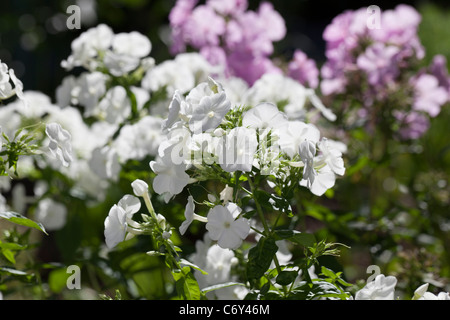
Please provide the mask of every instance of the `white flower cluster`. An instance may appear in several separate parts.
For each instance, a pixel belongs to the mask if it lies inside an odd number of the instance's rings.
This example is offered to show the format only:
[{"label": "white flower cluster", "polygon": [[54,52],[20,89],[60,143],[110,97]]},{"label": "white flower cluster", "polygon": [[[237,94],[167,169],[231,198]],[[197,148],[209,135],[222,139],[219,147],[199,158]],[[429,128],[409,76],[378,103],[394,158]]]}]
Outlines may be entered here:
[{"label": "white flower cluster", "polygon": [[[181,193],[188,184],[200,180],[215,179],[214,173],[208,176],[208,172],[225,172],[231,174],[237,172],[251,173],[254,169],[283,181],[289,177],[291,171],[303,167],[302,176],[297,183],[308,188],[316,195],[321,195],[335,184],[336,175],[343,175],[345,170],[340,144],[319,136],[320,132],[315,125],[302,122],[298,120],[291,120],[272,103],[261,103],[250,109],[233,108],[222,85],[210,77],[207,82],[200,83],[184,97],[177,89],[170,104],[168,118],[163,121],[162,128],[168,138],[159,145],[157,158],[149,163],[152,171],[157,174],[153,181],[153,189],[168,202],[176,195]],[[194,199],[189,197],[185,213],[186,218],[179,230],[183,235],[193,220],[205,222],[211,238],[217,241],[220,247],[235,249],[239,247],[250,231],[250,225],[248,220],[239,216],[242,210],[232,200],[233,189],[227,186],[223,192],[223,205],[217,205],[210,210],[206,218],[194,213]]]},{"label": "white flower cluster", "polygon": [[[305,103],[308,99],[323,115],[332,120],[313,93],[283,77],[272,75],[262,78],[250,88],[238,78],[225,78],[222,70],[210,65],[199,53],[178,54],[175,58],[156,65],[153,58],[149,57],[152,47],[150,40],[138,32],[116,34],[107,25],[100,25],[84,32],[72,42],[72,53],[61,65],[67,70],[82,68],[81,73],[65,77],[55,93],[56,103],[40,92],[22,91],[22,85],[14,76],[14,72],[2,64],[0,70],[0,93],[6,96],[9,88],[29,102],[29,107],[13,102],[0,109],[0,125],[4,133],[11,134],[24,123],[42,122],[47,124],[43,142],[53,157],[40,159],[34,162],[25,159],[19,167],[21,176],[26,176],[37,164],[39,171],[46,166],[59,171],[74,183],[71,195],[91,198],[89,205],[103,201],[108,187],[117,181],[123,166],[129,161],[154,157],[149,166],[157,174],[152,188],[167,202],[174,196],[182,192],[189,183],[208,178],[208,168],[228,173],[240,172],[249,173],[256,169],[282,180],[288,178],[290,169],[303,168],[303,176],[298,183],[307,187],[315,194],[320,195],[334,185],[335,175],[343,175],[344,169],[339,144],[321,137],[318,129],[312,124],[306,124],[298,119],[306,119]],[[192,217],[206,221],[211,234],[224,248],[237,247],[248,234],[249,222],[242,218],[236,219],[242,213],[232,199],[233,189],[228,187],[223,190],[222,205],[212,208],[207,218]],[[246,110],[240,106],[255,106]],[[13,90],[9,80],[16,86]],[[188,222],[182,229],[187,230]]]},{"label": "white flower cluster", "polygon": [[72,54],[67,59],[62,62],[62,66],[68,70],[70,70],[75,67],[81,66],[91,71],[95,71],[99,68],[104,67],[113,75],[118,77],[126,74],[134,70],[141,65],[152,65],[154,62],[152,58],[148,59],[142,59],[150,53],[152,48],[151,43],[148,38],[138,32],[123,33],[115,34],[108,25],[101,24],[96,27],[90,29],[82,34],[71,43]]},{"label": "white flower cluster", "polygon": [[176,90],[170,105],[168,118],[163,122],[163,129],[167,134],[167,139],[159,146],[157,159],[149,164],[157,176],[153,183],[154,191],[164,196],[166,203],[175,195],[180,193],[193,178],[185,172],[193,167],[202,170],[205,166],[217,164],[226,172],[250,172],[254,166],[269,174],[277,175],[281,178],[286,177],[289,168],[284,167],[280,170],[281,164],[286,163],[293,167],[303,167],[303,178],[299,184],[308,187],[314,194],[321,195],[335,184],[335,175],[343,175],[345,171],[342,155],[343,148],[339,144],[324,138],[320,138],[320,133],[316,126],[296,120],[291,120],[272,103],[260,103],[242,114],[242,125],[229,128],[225,117],[232,108],[222,85],[211,78],[207,82],[201,83],[187,94],[186,99]]}]

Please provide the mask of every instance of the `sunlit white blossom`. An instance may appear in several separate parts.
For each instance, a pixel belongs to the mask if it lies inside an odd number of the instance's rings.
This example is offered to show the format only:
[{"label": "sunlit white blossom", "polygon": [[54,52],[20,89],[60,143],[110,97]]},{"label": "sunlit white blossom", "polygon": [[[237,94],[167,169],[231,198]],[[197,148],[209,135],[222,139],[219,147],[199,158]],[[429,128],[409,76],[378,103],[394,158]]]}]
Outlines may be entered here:
[{"label": "sunlit white blossom", "polygon": [[112,49],[116,54],[126,55],[134,57],[141,58],[145,57],[150,54],[152,48],[152,44],[148,38],[142,34],[136,31],[133,31],[129,33],[121,33],[115,34],[112,40]]},{"label": "sunlit white blossom", "polygon": [[183,163],[179,164],[175,164],[172,160],[171,152],[174,147],[169,147],[162,157],[158,157],[157,160],[150,162],[150,167],[157,175],[153,181],[153,187],[155,192],[164,196],[164,200],[167,202],[175,195],[180,193],[189,182],[190,178],[186,172],[186,164]]},{"label": "sunlit white blossom", "polygon": [[238,217],[242,210],[234,203],[230,202],[224,206],[220,205],[216,206],[210,210],[207,217],[208,221],[205,228],[209,231],[209,235],[213,240],[218,241],[218,245],[223,248],[236,249],[241,245],[243,240],[248,236],[250,229],[250,224],[246,218]]},{"label": "sunlit white blossom", "polygon": [[327,190],[331,188],[335,185],[336,177],[335,173],[331,169],[328,165],[326,165],[314,170],[314,178],[312,182],[307,179],[302,179],[299,184],[302,186],[309,188],[312,193],[318,196],[323,195]]},{"label": "sunlit white blossom", "polygon": [[317,143],[320,138],[320,132],[317,127],[312,124],[307,124],[303,122],[299,121],[289,121],[286,126],[281,127],[276,129],[276,133],[279,137],[278,143],[282,151],[286,153],[291,158],[298,153],[300,145],[303,141],[307,140],[313,143]]},{"label": "sunlit white blossom", "polygon": [[227,98],[222,86],[211,78],[209,77],[208,82],[203,82],[190,91],[185,101],[191,106],[192,113],[189,119],[189,126],[192,132],[198,133],[214,129],[221,123],[225,115],[231,109],[231,103]]},{"label": "sunlit white blossom", "polygon": [[432,293],[427,291],[429,286],[429,283],[425,283],[415,290],[412,300],[450,300],[450,293],[448,292],[441,292],[436,295]]},{"label": "sunlit white blossom", "polygon": [[278,128],[287,125],[288,120],[285,114],[279,110],[275,104],[271,103],[264,102],[257,105],[244,113],[242,121],[242,125],[245,127],[264,129],[267,128]]},{"label": "sunlit white blossom", "polygon": [[374,280],[366,284],[364,288],[356,292],[355,296],[355,300],[394,300],[394,295],[395,287],[397,283],[397,279],[393,276],[385,276],[382,274],[378,274]]},{"label": "sunlit white blossom", "polygon": [[[28,103],[24,96],[23,91],[24,87],[22,81],[16,77],[15,72],[12,68],[8,68],[8,66],[0,61],[0,101],[8,99],[16,95],[27,107]],[[12,83],[14,86],[13,88]]]},{"label": "sunlit white blossom", "polygon": [[180,234],[183,235],[187,230],[187,229],[193,221],[193,220],[197,220],[203,222],[207,222],[206,218],[199,215],[194,212],[195,208],[194,200],[192,196],[189,196],[184,215],[185,215],[185,219],[179,228]]},{"label": "sunlit white blossom", "polygon": [[[345,172],[344,162],[342,158],[342,152],[333,145],[328,139],[323,137],[318,143],[318,147],[322,154],[319,161],[322,161],[328,165],[334,173],[342,176]],[[316,165],[318,165],[317,163],[316,161]]]},{"label": "sunlit white blossom", "polygon": [[126,235],[127,229],[127,215],[124,209],[117,205],[113,205],[109,212],[109,213],[104,222],[104,234],[107,247],[111,249],[124,240]]}]

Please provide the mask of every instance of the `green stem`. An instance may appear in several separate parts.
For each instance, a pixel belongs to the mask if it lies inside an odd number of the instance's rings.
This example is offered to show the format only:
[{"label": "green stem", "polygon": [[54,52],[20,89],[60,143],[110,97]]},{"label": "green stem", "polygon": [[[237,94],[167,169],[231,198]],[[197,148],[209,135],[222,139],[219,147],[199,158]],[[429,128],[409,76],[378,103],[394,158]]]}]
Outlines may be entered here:
[{"label": "green stem", "polygon": [[[271,231],[265,219],[263,211],[261,206],[258,201],[255,197],[253,197],[257,211],[257,212],[262,223],[265,231],[266,232],[266,236],[270,236],[272,232]],[[254,194],[255,188],[253,182],[249,176],[248,179],[251,193]]]},{"label": "green stem", "polygon": [[152,217],[155,221],[156,223],[157,219],[156,214],[150,198],[150,196],[147,192],[143,195],[144,201],[148,210]]},{"label": "green stem", "polygon": [[[265,219],[263,211],[261,206],[258,201],[255,197],[253,197],[254,199],[257,212],[262,223],[267,237],[269,237],[272,235],[272,231],[267,223],[266,219]],[[273,257],[273,258],[278,274],[280,274],[282,270],[277,257],[275,253]],[[249,184],[250,188],[250,190],[254,195],[255,188],[254,184],[251,178],[249,176],[248,179]],[[285,294],[287,294],[287,290],[285,286],[283,286],[283,290]]]}]

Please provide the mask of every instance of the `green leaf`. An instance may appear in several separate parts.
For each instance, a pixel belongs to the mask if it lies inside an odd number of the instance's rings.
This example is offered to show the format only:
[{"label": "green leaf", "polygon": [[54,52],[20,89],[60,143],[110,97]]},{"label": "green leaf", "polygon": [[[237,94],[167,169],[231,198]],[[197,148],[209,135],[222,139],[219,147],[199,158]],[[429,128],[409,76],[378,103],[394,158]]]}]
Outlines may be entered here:
[{"label": "green leaf", "polygon": [[190,267],[187,266],[182,268],[182,270],[173,271],[172,274],[175,281],[175,285],[178,293],[180,297],[186,300],[200,300],[201,294],[199,286],[197,281],[194,276],[190,270]]},{"label": "green leaf", "polygon": [[262,237],[256,246],[250,249],[248,256],[247,270],[247,276],[249,280],[253,279],[257,279],[263,276],[264,274],[270,266],[273,258],[278,249],[277,245],[275,243],[275,239],[272,238]]},{"label": "green leaf", "polygon": [[52,270],[49,274],[48,282],[50,290],[55,293],[60,293],[63,289],[67,287],[67,280],[69,276],[68,272],[67,274],[67,269],[63,268],[60,269]]},{"label": "green leaf", "polygon": [[0,214],[0,218],[3,218],[13,223],[24,226],[34,228],[43,232],[47,235],[48,235],[44,227],[41,223],[36,222],[21,215],[15,212],[8,211],[6,212],[1,212]]},{"label": "green leaf", "polygon": [[321,269],[322,276],[323,275],[328,278],[333,279],[333,280],[337,278],[337,276],[333,271],[329,269],[324,266],[322,266]]},{"label": "green leaf", "polygon": [[0,241],[0,248],[2,249],[6,249],[14,251],[18,251],[26,249],[28,247],[25,245],[21,245],[16,243],[8,242],[4,242]]},{"label": "green leaf", "polygon": [[294,282],[298,275],[298,272],[296,271],[281,271],[277,277],[276,279],[276,283],[277,283],[284,286],[287,285],[292,284],[290,283]]},{"label": "green leaf", "polygon": [[185,259],[180,259],[180,265],[182,265],[183,267],[183,265],[191,267],[195,269],[196,270],[200,271],[203,275],[207,275],[209,273],[203,270],[198,266],[192,263]]},{"label": "green leaf", "polygon": [[17,263],[16,262],[14,255],[14,254],[11,250],[7,249],[4,249],[4,247],[1,251],[3,255],[7,260],[13,264]]},{"label": "green leaf", "polygon": [[305,247],[312,247],[316,242],[315,236],[313,234],[307,233],[302,233],[298,231],[294,230],[276,230],[275,233],[277,240],[288,240],[296,244],[301,245]]},{"label": "green leaf", "polygon": [[202,293],[205,294],[212,291],[228,287],[233,286],[239,285],[244,286],[244,284],[236,282],[225,282],[227,283],[218,284],[210,286],[207,287],[201,290]]},{"label": "green leaf", "polygon": [[316,242],[315,236],[313,234],[307,233],[296,233],[290,238],[288,239],[294,243],[301,245],[305,247],[313,247]]},{"label": "green leaf", "polygon": [[10,276],[19,280],[27,282],[31,282],[34,278],[36,276],[33,274],[29,274],[25,272],[18,270],[10,268],[4,267],[0,267],[0,275],[5,275]]}]

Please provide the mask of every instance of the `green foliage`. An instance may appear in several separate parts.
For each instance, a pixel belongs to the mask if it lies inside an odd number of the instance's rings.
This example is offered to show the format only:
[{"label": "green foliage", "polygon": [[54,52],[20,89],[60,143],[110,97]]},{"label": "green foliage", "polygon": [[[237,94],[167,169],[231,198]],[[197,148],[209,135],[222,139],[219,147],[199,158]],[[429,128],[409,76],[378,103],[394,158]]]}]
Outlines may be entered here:
[{"label": "green foliage", "polygon": [[[38,145],[32,143],[35,138],[34,132],[28,133],[25,129],[27,128],[22,128],[17,130],[12,140],[4,132],[2,135],[4,143],[0,137],[0,176],[10,175],[10,169],[12,168],[14,175],[18,175],[17,169],[18,171],[17,164],[20,156],[28,156],[33,155],[39,153],[38,149]],[[36,127],[39,128],[40,124]]]},{"label": "green foliage", "polygon": [[276,252],[277,252],[278,248],[273,238],[262,237],[258,242],[256,246],[250,249],[248,256],[247,271],[247,278],[250,280],[257,279],[261,278],[270,266]]},{"label": "green foliage", "polygon": [[46,234],[47,234],[44,227],[41,223],[37,222],[36,222],[17,213],[8,211],[9,212],[0,212],[0,218],[2,218],[18,225],[34,228]]}]

